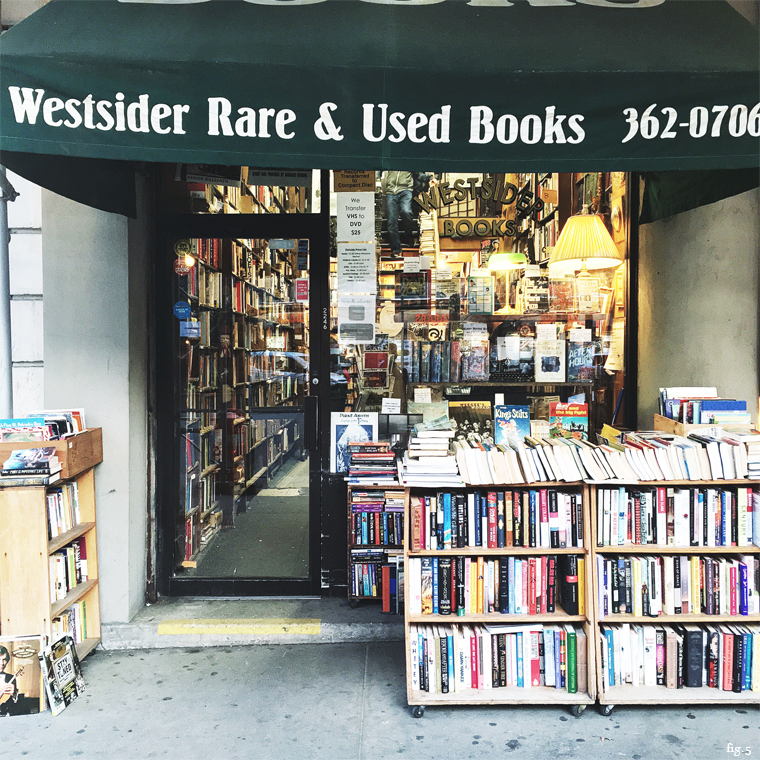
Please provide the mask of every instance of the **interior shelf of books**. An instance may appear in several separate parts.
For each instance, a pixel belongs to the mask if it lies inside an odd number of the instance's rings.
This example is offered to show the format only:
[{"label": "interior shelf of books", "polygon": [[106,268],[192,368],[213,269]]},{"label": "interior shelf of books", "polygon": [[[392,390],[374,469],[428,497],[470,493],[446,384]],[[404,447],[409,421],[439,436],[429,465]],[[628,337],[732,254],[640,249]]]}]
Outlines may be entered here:
[{"label": "interior shelf of books", "polygon": [[302,405],[308,373],[308,303],[296,300],[296,279],[307,276],[308,240],[191,239],[177,241],[172,255],[176,262],[178,298],[189,306],[180,323],[180,363],[182,444],[180,454],[181,491],[180,518],[177,535],[179,564],[187,568],[197,567],[198,557],[223,527],[234,527],[236,515],[246,509],[246,498],[274,477],[286,458],[302,447],[302,425],[299,415],[285,413],[287,408]]},{"label": "interior shelf of books", "polygon": [[[5,463],[0,483],[0,575],[0,627],[3,636],[45,636],[52,641],[68,633],[75,642],[79,659],[89,654],[100,641],[100,611],[94,467],[102,460],[102,434],[99,428],[85,429],[83,412],[76,409],[77,424],[69,431],[55,430],[51,424],[56,416],[44,414],[27,419],[1,420],[0,456]],[[10,461],[25,460],[21,470]]]},{"label": "interior shelf of books", "polygon": [[318,187],[318,180],[314,182],[314,172],[310,170],[268,170],[216,165],[165,164],[162,173],[162,200],[165,210],[171,213],[224,214],[258,214],[309,213],[318,212],[318,197],[312,196],[311,187]]}]

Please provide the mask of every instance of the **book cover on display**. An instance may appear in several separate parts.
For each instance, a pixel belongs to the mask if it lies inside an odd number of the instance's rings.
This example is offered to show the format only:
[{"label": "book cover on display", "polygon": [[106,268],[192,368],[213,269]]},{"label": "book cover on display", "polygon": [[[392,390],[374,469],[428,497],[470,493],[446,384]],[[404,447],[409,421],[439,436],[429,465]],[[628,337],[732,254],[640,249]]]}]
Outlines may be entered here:
[{"label": "book cover on display", "polygon": [[536,382],[559,383],[565,382],[565,340],[535,340],[535,378]]},{"label": "book cover on display", "polygon": [[0,717],[7,716],[34,714],[44,710],[45,702],[39,656],[45,644],[45,636],[16,636],[14,637],[0,637]]},{"label": "book cover on display", "polygon": [[493,443],[493,423],[491,405],[491,401],[449,401],[449,416],[455,431],[455,437],[459,439],[466,439],[470,441],[484,441],[488,443]]},{"label": "book cover on display", "polygon": [[53,716],[58,715],[86,690],[80,664],[73,639],[70,634],[66,634],[57,641],[40,652],[39,657],[45,688]]},{"label": "book cover on display", "polygon": [[331,445],[330,454],[331,458],[330,467],[331,472],[348,472],[350,463],[350,453],[348,449],[348,443],[376,441],[378,428],[378,414],[374,412],[331,412]]},{"label": "book cover on display", "polygon": [[588,439],[588,404],[553,402],[550,405],[550,436],[581,439]]},{"label": "book cover on display", "polygon": [[524,437],[530,436],[530,407],[526,405],[495,405],[494,410],[494,435],[496,444],[508,445],[507,437],[522,441]]},{"label": "book cover on display", "polygon": [[599,350],[599,344],[596,342],[575,342],[571,340],[568,342],[567,357],[567,382],[582,381],[586,382],[594,379],[594,358]]}]

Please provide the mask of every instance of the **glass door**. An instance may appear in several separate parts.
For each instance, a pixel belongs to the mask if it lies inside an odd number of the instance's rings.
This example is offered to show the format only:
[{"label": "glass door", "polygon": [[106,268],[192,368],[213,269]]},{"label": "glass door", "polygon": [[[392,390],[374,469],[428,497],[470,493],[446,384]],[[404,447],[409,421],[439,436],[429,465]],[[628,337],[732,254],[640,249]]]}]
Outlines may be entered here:
[{"label": "glass door", "polygon": [[309,575],[309,453],[305,445],[305,401],[309,387],[308,240],[214,239],[191,238],[175,240],[176,297],[174,311],[179,320],[180,342],[175,362],[180,434],[179,492],[181,505],[175,551],[176,572],[185,577],[210,578],[308,579]]},{"label": "glass door", "polygon": [[161,175],[163,212],[158,232],[161,253],[156,263],[156,410],[157,429],[158,591],[170,595],[254,596],[261,595],[302,596],[320,593],[320,521],[322,450],[317,432],[319,405],[326,404],[330,384],[320,385],[330,331],[318,317],[327,296],[329,261],[329,209],[321,204],[325,173],[214,167],[166,167]]}]

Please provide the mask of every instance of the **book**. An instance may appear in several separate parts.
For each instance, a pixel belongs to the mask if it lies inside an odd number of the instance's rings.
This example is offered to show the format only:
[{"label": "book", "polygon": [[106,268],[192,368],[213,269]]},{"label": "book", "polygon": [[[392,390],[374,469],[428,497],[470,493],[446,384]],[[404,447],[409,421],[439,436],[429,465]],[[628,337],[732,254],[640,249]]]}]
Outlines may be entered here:
[{"label": "book", "polygon": [[449,401],[449,413],[455,432],[456,439],[483,440],[493,443],[493,424],[490,401]]},{"label": "book", "polygon": [[74,641],[70,634],[65,634],[62,638],[38,652],[46,692],[53,716],[58,715],[86,690]]},{"label": "book", "polygon": [[558,383],[564,383],[566,378],[565,368],[566,364],[565,357],[565,340],[553,340],[537,339],[535,343],[535,382]]},{"label": "book", "polygon": [[1,636],[0,641],[0,717],[33,714],[38,713],[44,709],[45,701],[40,668],[39,653],[45,647],[46,636]]},{"label": "book", "polygon": [[61,469],[55,447],[43,447],[39,448],[29,448],[13,450],[9,458],[4,462],[0,475],[6,476],[25,475],[49,475],[53,474]]},{"label": "book", "polygon": [[494,440],[496,445],[508,445],[507,436],[521,440],[530,435],[530,407],[526,405],[495,405],[494,410]]},{"label": "book", "polygon": [[588,439],[588,404],[553,402],[550,405],[550,437],[560,437],[582,439]]},{"label": "book", "polygon": [[331,412],[331,433],[330,466],[331,472],[345,472],[349,470],[351,456],[348,447],[349,443],[376,441],[378,428],[378,414],[374,412]]}]

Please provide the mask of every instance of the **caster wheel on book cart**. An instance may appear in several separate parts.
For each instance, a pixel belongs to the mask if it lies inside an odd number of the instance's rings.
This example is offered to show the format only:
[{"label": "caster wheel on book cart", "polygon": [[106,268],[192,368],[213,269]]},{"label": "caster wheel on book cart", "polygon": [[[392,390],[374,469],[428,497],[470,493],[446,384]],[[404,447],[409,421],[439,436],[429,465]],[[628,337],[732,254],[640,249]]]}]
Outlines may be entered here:
[{"label": "caster wheel on book cart", "polygon": [[578,718],[582,715],[586,708],[586,704],[578,704],[571,707],[571,713],[574,717]]},{"label": "caster wheel on book cart", "polygon": [[415,706],[411,708],[411,713],[413,717],[418,719],[423,717],[425,710],[425,706]]},{"label": "caster wheel on book cart", "polygon": [[599,713],[604,716],[609,716],[613,713],[614,705],[606,704],[604,705],[600,705]]}]

